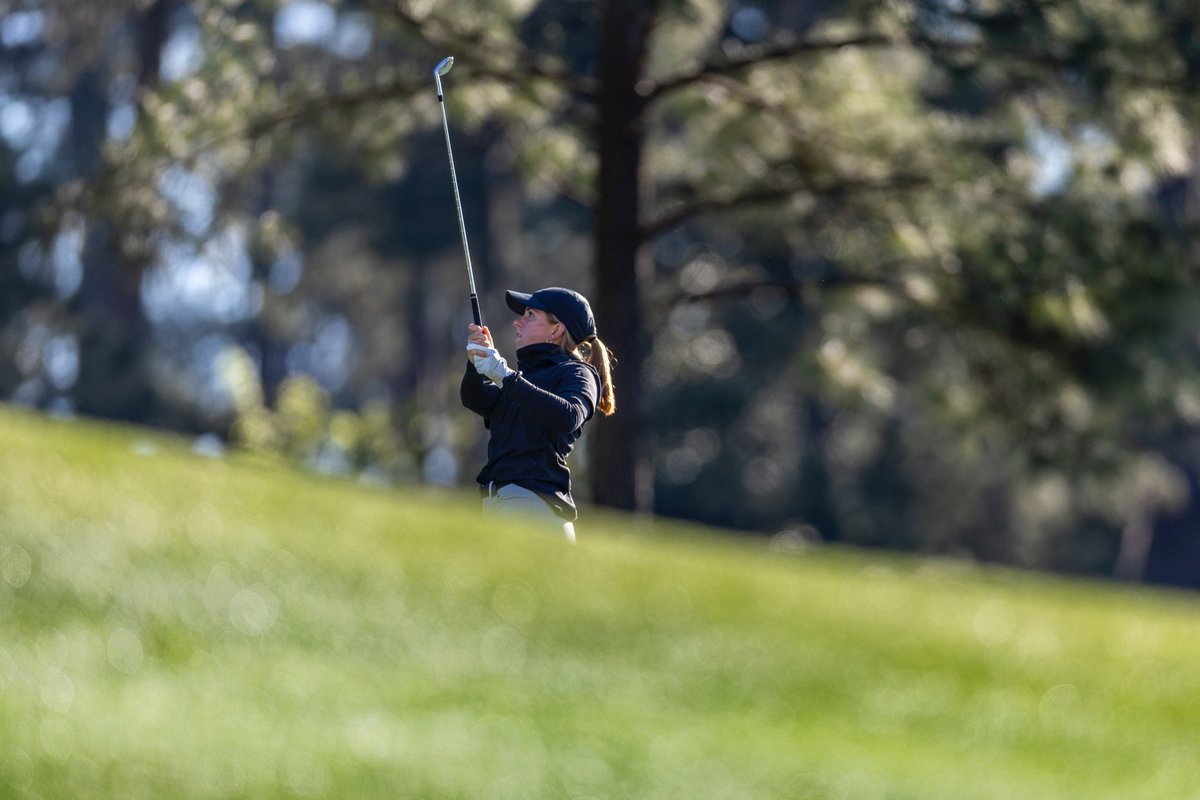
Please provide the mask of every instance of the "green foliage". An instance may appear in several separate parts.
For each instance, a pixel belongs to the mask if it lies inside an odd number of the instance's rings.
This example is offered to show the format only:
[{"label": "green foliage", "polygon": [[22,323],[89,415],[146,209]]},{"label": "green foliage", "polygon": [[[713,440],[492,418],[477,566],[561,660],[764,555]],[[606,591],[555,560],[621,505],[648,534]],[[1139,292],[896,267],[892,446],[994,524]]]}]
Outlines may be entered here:
[{"label": "green foliage", "polygon": [[744,797],[962,800],[1184,797],[1197,786],[1194,642],[1200,623],[1194,604],[1178,596],[1025,577],[948,563],[803,549],[787,537],[772,551],[702,530],[586,511],[576,547],[508,525],[485,530],[471,496],[408,488],[388,493],[254,463],[196,458],[173,440],[137,430],[57,422],[0,409],[0,751],[0,794],[8,798],[421,797]]},{"label": "green foliage", "polygon": [[400,476],[403,459],[388,405],[383,403],[367,403],[360,412],[331,408],[329,395],[316,381],[304,375],[286,378],[278,387],[274,411],[265,405],[263,389],[253,362],[243,350],[233,347],[222,356],[222,378],[233,400],[236,415],[230,429],[230,439],[238,447],[255,454],[281,456],[295,463],[327,472],[344,473],[363,472],[390,479]]},{"label": "green foliage", "polygon": [[[773,512],[775,525],[861,543],[980,557],[1107,574],[1128,531],[1187,502],[1186,493],[1128,491],[1152,473],[1178,489],[1193,457],[1171,448],[1187,418],[1197,347],[1177,333],[1195,317],[1191,246],[1196,214],[1175,193],[1194,182],[1195,166],[1180,147],[1196,135],[1186,120],[1194,97],[1180,85],[1172,27],[1194,12],[1144,4],[1050,4],[863,3],[851,15],[822,18],[797,41],[781,30],[763,44],[729,48],[678,90],[657,97],[652,164],[657,215],[672,226],[658,263],[663,278],[712,308],[703,315],[689,308],[660,327],[649,363],[655,394],[661,510],[705,509],[727,524],[756,528]],[[732,334],[726,357],[710,361],[707,381],[676,382],[700,361],[688,349],[721,333]],[[1058,158],[1062,182],[1045,184],[1043,171]],[[1155,58],[1147,42],[1172,40],[1171,52]],[[677,413],[692,401],[710,407],[711,415]],[[755,60],[754,54],[789,49],[796,57]],[[722,447],[703,445],[712,430],[727,431]],[[762,350],[791,355],[764,366]],[[717,486],[741,490],[722,503]],[[802,497],[797,485],[825,496]]]}]

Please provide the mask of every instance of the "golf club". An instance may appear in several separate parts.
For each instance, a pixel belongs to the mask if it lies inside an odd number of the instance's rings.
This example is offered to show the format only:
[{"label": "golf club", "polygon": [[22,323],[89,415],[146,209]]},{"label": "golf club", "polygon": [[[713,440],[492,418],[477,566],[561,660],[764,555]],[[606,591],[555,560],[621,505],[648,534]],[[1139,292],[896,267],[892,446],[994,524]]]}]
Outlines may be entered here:
[{"label": "golf club", "polygon": [[451,56],[444,59],[436,66],[434,73],[448,156],[458,220],[466,264],[471,304],[475,324],[482,327],[483,322],[475,286],[471,261],[453,155],[441,81],[440,78],[451,70],[455,59]]}]

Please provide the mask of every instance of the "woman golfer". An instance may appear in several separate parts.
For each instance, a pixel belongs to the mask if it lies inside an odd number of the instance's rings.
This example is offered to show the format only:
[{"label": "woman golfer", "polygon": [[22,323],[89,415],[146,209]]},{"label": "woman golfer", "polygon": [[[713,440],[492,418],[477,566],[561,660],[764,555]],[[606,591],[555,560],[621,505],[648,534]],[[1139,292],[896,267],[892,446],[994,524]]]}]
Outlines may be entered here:
[{"label": "woman golfer", "polygon": [[488,328],[469,325],[468,365],[459,389],[463,405],[483,417],[490,432],[487,463],[478,475],[485,514],[519,513],[541,518],[575,541],[573,521],[577,515],[566,461],[585,424],[596,411],[609,416],[616,410],[611,373],[613,354],[596,335],[594,318],[587,299],[573,290],[553,286],[528,294],[508,290],[505,302],[519,317],[514,321],[517,369],[511,369],[496,349]]}]

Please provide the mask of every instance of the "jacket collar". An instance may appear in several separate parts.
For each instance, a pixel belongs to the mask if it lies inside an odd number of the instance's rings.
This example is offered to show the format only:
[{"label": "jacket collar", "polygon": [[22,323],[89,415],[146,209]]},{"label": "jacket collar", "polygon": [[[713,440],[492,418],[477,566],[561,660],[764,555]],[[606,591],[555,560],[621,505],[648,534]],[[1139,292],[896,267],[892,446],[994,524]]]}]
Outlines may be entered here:
[{"label": "jacket collar", "polygon": [[533,370],[569,360],[573,358],[558,346],[548,342],[529,345],[516,351],[518,366],[521,370]]}]

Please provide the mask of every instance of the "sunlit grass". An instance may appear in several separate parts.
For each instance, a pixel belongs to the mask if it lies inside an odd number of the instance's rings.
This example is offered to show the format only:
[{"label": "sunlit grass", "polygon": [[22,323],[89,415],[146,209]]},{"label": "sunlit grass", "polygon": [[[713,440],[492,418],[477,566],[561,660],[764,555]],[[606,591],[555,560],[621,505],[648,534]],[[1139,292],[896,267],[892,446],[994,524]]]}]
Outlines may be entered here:
[{"label": "sunlit grass", "polygon": [[262,462],[194,457],[183,442],[130,429],[51,421],[0,408],[0,798],[526,798],[814,798],[944,800],[979,798],[1200,798],[1200,671],[1195,668],[1200,619],[1196,598],[847,552],[773,553],[761,543],[590,512],[574,547],[518,529],[484,530],[470,494],[410,489],[387,491],[302,475]]}]

